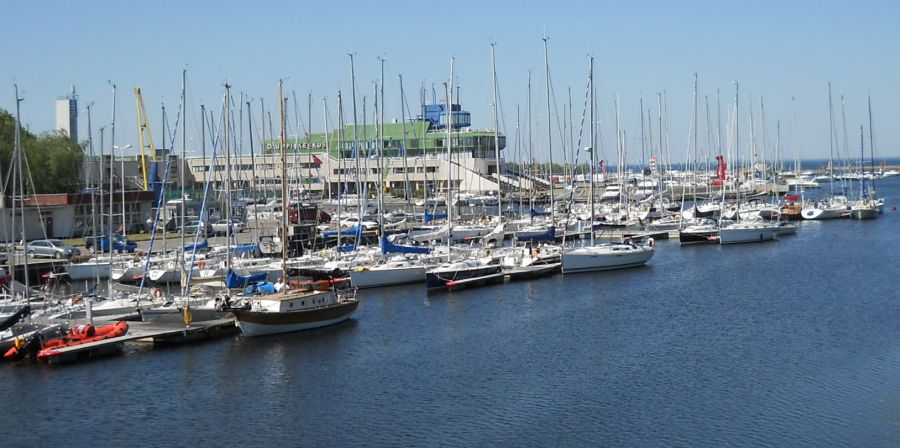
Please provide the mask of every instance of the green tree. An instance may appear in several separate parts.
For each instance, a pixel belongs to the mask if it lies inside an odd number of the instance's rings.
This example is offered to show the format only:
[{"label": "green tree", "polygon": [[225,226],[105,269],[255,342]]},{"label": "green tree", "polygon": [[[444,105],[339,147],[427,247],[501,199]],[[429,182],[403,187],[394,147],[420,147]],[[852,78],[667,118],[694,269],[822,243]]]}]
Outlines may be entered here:
[{"label": "green tree", "polygon": [[[24,178],[28,192],[41,193],[64,193],[77,191],[83,185],[80,177],[84,159],[83,147],[58,132],[35,135],[22,128],[21,135],[26,158],[23,162],[23,167],[26,171]],[[7,190],[11,188],[9,175],[12,164],[12,157],[15,138],[15,117],[5,110],[0,109],[0,167]]]}]

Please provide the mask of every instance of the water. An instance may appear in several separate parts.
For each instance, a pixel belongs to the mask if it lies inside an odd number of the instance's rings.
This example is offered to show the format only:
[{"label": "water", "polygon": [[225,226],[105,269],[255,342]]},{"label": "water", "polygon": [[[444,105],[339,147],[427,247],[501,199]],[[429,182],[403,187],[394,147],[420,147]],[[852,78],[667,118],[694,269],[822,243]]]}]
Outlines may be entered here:
[{"label": "water", "polygon": [[3,446],[54,446],[102,443],[121,446],[258,445],[299,446],[816,446],[897,446],[900,442],[900,273],[896,255],[900,249],[900,214],[889,210],[900,201],[900,179],[893,178],[878,185],[888,204],[878,221],[804,222],[798,235],[770,243],[680,248],[676,242],[658,242],[656,257],[644,268],[616,272],[562,276],[453,293],[426,295],[423,285],[360,292],[362,303],[353,322],[309,332],[252,339],[233,338],[167,349],[129,346],[123,356],[66,366],[0,364],[0,389],[4,398],[0,415],[8,426]]}]

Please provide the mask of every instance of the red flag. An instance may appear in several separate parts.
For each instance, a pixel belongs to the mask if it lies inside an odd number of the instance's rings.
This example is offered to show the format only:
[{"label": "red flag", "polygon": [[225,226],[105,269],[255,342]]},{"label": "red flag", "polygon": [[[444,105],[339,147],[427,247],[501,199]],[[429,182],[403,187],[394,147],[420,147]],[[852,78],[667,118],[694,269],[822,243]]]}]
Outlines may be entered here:
[{"label": "red flag", "polygon": [[320,159],[315,155],[313,153],[312,158],[313,158],[313,162],[318,168],[323,163],[321,159]]}]

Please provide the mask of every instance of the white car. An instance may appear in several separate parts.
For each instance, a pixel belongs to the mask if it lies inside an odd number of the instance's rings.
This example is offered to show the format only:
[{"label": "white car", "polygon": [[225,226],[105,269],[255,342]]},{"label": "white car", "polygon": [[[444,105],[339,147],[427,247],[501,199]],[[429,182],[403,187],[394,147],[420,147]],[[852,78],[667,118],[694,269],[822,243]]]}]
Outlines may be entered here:
[{"label": "white car", "polygon": [[[224,235],[228,230],[228,220],[220,220],[211,225],[215,234],[220,234]],[[232,219],[231,224],[231,233],[234,234],[247,230],[246,225],[242,222],[238,220]]]},{"label": "white car", "polygon": [[379,225],[377,221],[371,220],[369,216],[364,216],[362,222],[357,216],[353,216],[340,220],[340,226],[343,228],[352,228],[356,226],[361,223],[363,228],[366,230],[372,230],[377,229]]}]

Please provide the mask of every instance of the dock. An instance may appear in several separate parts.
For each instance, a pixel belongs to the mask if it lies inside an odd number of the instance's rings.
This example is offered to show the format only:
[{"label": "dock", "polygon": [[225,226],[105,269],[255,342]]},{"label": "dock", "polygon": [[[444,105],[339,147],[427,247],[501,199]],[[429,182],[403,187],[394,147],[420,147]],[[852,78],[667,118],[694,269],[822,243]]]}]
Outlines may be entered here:
[{"label": "dock", "polygon": [[221,319],[217,320],[192,322],[189,326],[175,322],[131,322],[127,333],[121,336],[54,350],[57,355],[47,358],[51,364],[55,364],[69,362],[84,358],[92,358],[117,353],[125,342],[180,343],[190,342],[235,334],[237,330],[233,319]]}]

